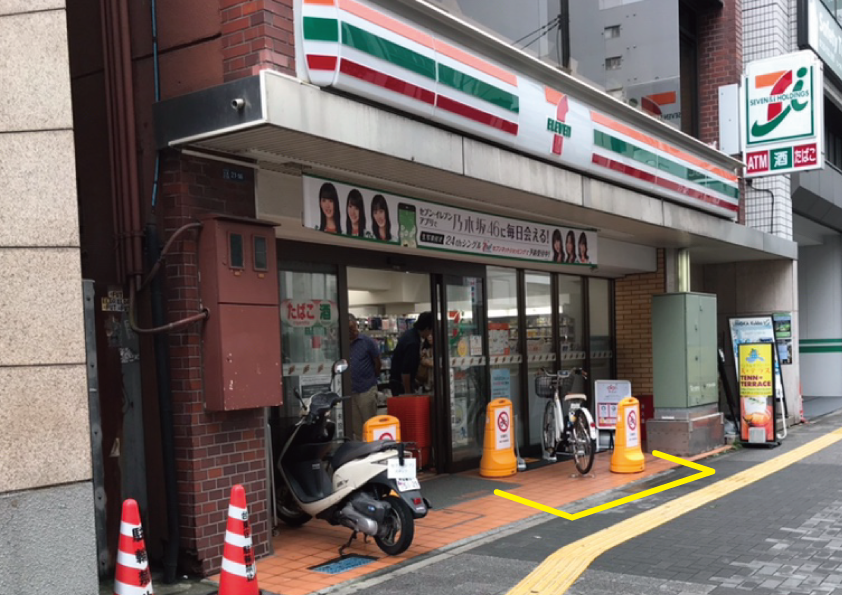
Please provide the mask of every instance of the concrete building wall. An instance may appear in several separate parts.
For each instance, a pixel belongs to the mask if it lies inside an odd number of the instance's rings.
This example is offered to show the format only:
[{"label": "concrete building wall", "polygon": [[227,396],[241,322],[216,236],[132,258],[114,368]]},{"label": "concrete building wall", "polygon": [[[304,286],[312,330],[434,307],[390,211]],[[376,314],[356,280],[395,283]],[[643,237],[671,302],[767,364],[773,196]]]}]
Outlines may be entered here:
[{"label": "concrete building wall", "polygon": [[[798,262],[783,260],[730,263],[721,265],[708,265],[704,267],[704,286],[699,290],[717,295],[719,345],[725,350],[728,376],[732,386],[736,386],[735,367],[732,350],[728,348],[730,341],[729,318],[737,316],[771,315],[776,312],[792,312],[792,337],[799,337]],[[798,419],[800,407],[799,372],[800,364],[798,350],[794,348],[792,365],[782,365],[784,388],[791,423]]]},{"label": "concrete building wall", "polygon": [[842,392],[842,236],[827,236],[823,245],[804,247],[799,250],[800,281],[799,294],[802,305],[800,316],[800,344],[802,372],[802,391],[805,396],[839,396]]},{"label": "concrete building wall", "polygon": [[0,593],[97,592],[97,579],[89,420],[88,415],[82,296],[66,14],[62,0],[13,0],[0,3],[0,177],[0,264],[5,276],[0,288],[0,454],[0,586]]},{"label": "concrete building wall", "polygon": [[[796,20],[795,0],[743,0],[743,56],[746,64],[755,60],[786,54],[795,50],[794,28]],[[745,192],[745,222],[747,226],[788,239],[792,239],[792,206],[790,177],[785,175],[755,179]]]}]

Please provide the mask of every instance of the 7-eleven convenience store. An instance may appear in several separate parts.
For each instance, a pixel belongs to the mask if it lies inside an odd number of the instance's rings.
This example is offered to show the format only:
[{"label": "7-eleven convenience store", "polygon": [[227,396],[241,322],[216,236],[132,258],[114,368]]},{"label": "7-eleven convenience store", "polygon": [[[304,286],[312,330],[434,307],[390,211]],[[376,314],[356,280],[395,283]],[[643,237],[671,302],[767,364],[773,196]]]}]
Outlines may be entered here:
[{"label": "7-eleven convenience store", "polygon": [[[591,371],[591,380],[627,379],[640,397],[653,395],[650,297],[685,289],[717,295],[720,335],[727,329],[727,316],[754,311],[793,310],[795,244],[740,225],[740,162],[425,3],[407,1],[385,4],[360,0],[306,0],[294,6],[294,74],[267,70],[156,104],[157,147],[175,152],[184,163],[214,163],[225,179],[253,186],[253,217],[275,225],[281,340],[283,403],[254,411],[273,428],[264,440],[296,417],[293,389],[323,386],[332,361],[349,354],[348,313],[364,321],[363,330],[379,342],[385,363],[397,337],[425,310],[434,312],[433,378],[423,391],[430,399],[430,467],[440,474],[478,467],[485,405],[491,397],[509,397],[518,416],[517,436],[525,454],[540,452],[542,400],[534,394],[533,379],[538,370],[581,366]],[[183,167],[181,182],[190,194],[191,167]],[[386,399],[387,376],[377,381]]]}]

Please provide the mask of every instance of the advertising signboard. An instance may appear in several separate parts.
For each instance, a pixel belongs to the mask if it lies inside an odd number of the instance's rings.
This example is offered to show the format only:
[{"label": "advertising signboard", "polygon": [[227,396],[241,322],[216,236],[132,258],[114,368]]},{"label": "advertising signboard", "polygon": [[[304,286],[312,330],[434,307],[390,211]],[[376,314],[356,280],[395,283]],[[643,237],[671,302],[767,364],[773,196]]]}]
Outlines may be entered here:
[{"label": "advertising signboard", "polygon": [[[775,343],[775,334],[773,316],[754,316],[729,319],[735,362],[739,368],[738,356],[740,343]],[[773,357],[775,380],[776,398],[784,404],[784,393],[780,365],[776,351]]]},{"label": "advertising signboard", "polygon": [[[464,47],[459,39],[447,38],[369,0],[346,0],[337,3],[311,0],[303,3],[302,10],[296,11],[295,36],[298,75],[312,84],[331,88],[498,144],[583,173],[619,183],[726,218],[735,219],[739,210],[739,185],[734,166],[711,162],[709,154],[684,145],[679,147],[654,130],[660,126],[641,128],[625,117],[608,113],[568,92],[562,80],[556,88]],[[660,85],[634,89],[629,98],[637,100],[645,111],[668,122],[679,122],[680,102],[679,88]]]},{"label": "advertising signboard", "polygon": [[341,182],[304,175],[303,226],[364,241],[398,245],[408,248],[473,254],[512,259],[573,265],[596,266],[598,261],[597,234],[595,230],[549,225],[457,208]]},{"label": "advertising signboard", "polygon": [[776,340],[778,359],[781,365],[790,365],[793,363],[792,338],[792,316],[790,312],[773,313],[774,332]]},{"label": "advertising signboard", "polygon": [[741,137],[746,168],[745,177],[751,178],[823,168],[823,64],[810,49],[798,52],[752,62],[747,65],[741,90]]},{"label": "advertising signboard", "polygon": [[760,443],[774,441],[774,414],[773,397],[774,393],[773,358],[773,343],[744,343],[739,346],[739,364],[738,371],[742,425],[741,439],[750,443]]}]

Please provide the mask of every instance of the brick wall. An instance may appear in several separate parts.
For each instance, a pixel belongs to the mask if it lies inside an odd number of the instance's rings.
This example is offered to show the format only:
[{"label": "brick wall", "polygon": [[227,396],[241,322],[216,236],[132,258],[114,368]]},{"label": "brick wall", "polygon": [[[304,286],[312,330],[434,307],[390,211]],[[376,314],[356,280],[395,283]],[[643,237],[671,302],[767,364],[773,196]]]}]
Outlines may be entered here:
[{"label": "brick wall", "polygon": [[617,367],[618,377],[629,380],[635,395],[653,394],[653,373],[651,315],[651,295],[664,293],[666,289],[665,260],[664,250],[659,248],[657,258],[658,267],[656,272],[629,275],[615,282],[615,307],[616,321]]},{"label": "brick wall", "polygon": [[[200,323],[169,335],[181,532],[182,561],[183,569],[207,575],[220,568],[231,486],[240,482],[246,490],[257,557],[267,553],[270,530],[266,501],[267,495],[264,417],[262,409],[222,413],[204,411]],[[255,217],[254,180],[253,171],[195,158],[186,158],[172,152],[163,162],[160,204],[165,240],[179,227],[204,213],[219,212],[234,216]],[[166,261],[167,308],[170,321],[196,313],[199,309],[196,233],[187,231]],[[224,169],[236,169],[245,175],[244,183],[225,179]]]},{"label": "brick wall", "polygon": [[698,62],[699,66],[699,139],[706,143],[719,142],[718,112],[718,87],[725,85],[739,83],[742,67],[743,44],[742,31],[742,0],[724,0],[723,7],[700,15],[699,24]]},{"label": "brick wall", "polygon": [[224,77],[226,82],[256,74],[262,70],[269,69],[290,74],[295,74],[293,14],[293,0],[220,0],[220,7],[222,22],[222,46]]}]

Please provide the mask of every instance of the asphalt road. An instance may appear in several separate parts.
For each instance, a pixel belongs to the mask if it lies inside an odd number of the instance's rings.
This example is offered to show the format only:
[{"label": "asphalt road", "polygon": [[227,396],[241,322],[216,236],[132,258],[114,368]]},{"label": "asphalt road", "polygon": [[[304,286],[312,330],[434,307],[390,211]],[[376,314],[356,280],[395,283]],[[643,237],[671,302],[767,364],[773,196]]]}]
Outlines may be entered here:
[{"label": "asphalt road", "polygon": [[[842,440],[782,469],[682,515],[672,521],[636,535],[596,558],[566,592],[577,595],[649,595],[655,593],[683,595],[735,595],[754,594],[842,595]],[[525,577],[561,547],[586,540],[599,531],[755,467],[842,427],[842,412],[793,429],[781,446],[774,449],[742,449],[700,462],[717,470],[714,476],[572,522],[543,514],[464,544],[431,555],[382,574],[332,588],[331,593],[370,595],[506,595]],[[678,469],[578,503],[565,509],[574,512],[695,473],[688,469]]]}]

